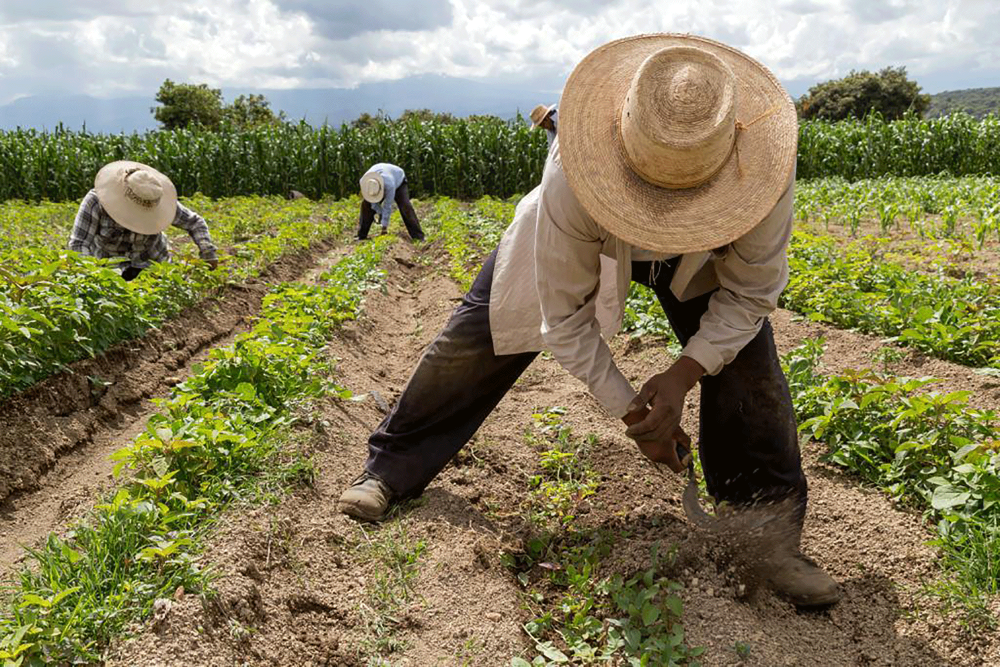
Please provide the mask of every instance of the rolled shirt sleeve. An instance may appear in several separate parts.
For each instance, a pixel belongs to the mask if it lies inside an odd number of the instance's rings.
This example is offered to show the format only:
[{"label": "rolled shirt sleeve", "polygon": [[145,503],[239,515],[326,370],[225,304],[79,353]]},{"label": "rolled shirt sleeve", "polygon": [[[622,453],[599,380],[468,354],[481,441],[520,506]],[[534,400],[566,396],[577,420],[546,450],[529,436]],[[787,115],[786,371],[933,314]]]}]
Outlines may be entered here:
[{"label": "rolled shirt sleeve", "polygon": [[792,228],[792,204],[794,196],[794,179],[770,214],[752,230],[732,243],[723,258],[713,260],[720,288],[710,296],[707,312],[701,317],[699,329],[684,348],[681,354],[697,361],[709,375],[716,375],[759,333],[765,318],[776,309],[779,297],[788,282],[787,248]]},{"label": "rolled shirt sleeve", "polygon": [[540,193],[535,243],[536,284],[542,316],[541,333],[547,349],[568,372],[585,383],[598,401],[614,416],[623,417],[636,393],[614,362],[610,349],[602,336],[596,314],[597,297],[601,271],[601,252],[606,232],[600,228],[584,210],[570,190],[561,167],[557,148],[550,156],[544,172]]},{"label": "rolled shirt sleeve", "polygon": [[199,249],[199,254],[202,259],[208,260],[217,259],[217,250],[211,238],[207,223],[203,217],[187,208],[178,202],[176,214],[173,225],[187,231]]}]

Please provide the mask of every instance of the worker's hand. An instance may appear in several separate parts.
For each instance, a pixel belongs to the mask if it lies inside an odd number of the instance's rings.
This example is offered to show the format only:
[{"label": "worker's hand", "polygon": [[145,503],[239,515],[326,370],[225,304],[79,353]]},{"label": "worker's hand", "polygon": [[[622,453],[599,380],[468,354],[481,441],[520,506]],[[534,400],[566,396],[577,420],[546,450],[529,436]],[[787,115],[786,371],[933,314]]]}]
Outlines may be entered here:
[{"label": "worker's hand", "polygon": [[[668,439],[662,441],[642,440],[636,440],[638,446],[643,455],[650,460],[659,463],[666,464],[674,473],[681,473],[691,460],[691,439],[681,427],[678,427]],[[647,408],[643,408],[629,413],[623,419],[625,423],[631,425],[644,419],[651,411]]]},{"label": "worker's hand", "polygon": [[625,433],[636,442],[645,455],[653,460],[666,463],[678,473],[682,468],[675,452],[675,442],[683,432],[680,427],[685,396],[705,371],[697,362],[687,357],[682,357],[665,372],[655,375],[647,381],[629,407],[629,411],[623,419],[630,426]]}]

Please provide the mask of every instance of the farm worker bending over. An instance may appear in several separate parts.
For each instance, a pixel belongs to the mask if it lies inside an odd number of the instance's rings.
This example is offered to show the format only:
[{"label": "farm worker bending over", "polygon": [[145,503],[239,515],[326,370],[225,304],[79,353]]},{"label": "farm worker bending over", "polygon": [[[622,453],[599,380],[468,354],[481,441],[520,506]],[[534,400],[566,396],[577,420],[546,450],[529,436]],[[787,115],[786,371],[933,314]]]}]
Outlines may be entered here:
[{"label": "farm worker bending over", "polygon": [[[442,332],[425,351],[396,405],[370,437],[366,469],[340,497],[342,511],[367,521],[381,518],[389,502],[418,495],[469,439],[536,356],[546,348],[563,367],[586,384],[605,410],[628,425],[626,432],[645,456],[681,472],[676,443],[689,442],[680,425],[686,395],[701,382],[700,457],[710,495],[739,509],[764,502],[792,510],[792,537],[761,556],[771,586],[800,606],[823,606],[839,600],[838,584],[798,550],[808,488],[801,465],[793,408],[768,321],[787,282],[797,141],[796,111],[791,99],[771,73],[753,59],[723,44],[690,35],[658,34],[621,39],[596,49],[575,68],[563,90],[559,133],[545,165],[541,184],[518,204],[513,221]],[[616,365],[606,341],[621,325],[624,304],[632,280],[653,288],[684,349],[669,368],[650,377],[637,392]]]},{"label": "farm worker bending over", "polygon": [[530,116],[533,128],[539,127],[545,130],[550,147],[557,136],[558,116],[557,104],[548,106],[542,105],[538,105],[531,111]]},{"label": "farm worker bending over", "polygon": [[379,215],[382,233],[387,231],[394,201],[397,204],[409,235],[414,240],[423,240],[425,236],[422,230],[409,197],[405,173],[401,167],[386,163],[379,163],[372,166],[363,176],[360,181],[362,198],[359,229],[357,237],[360,241],[366,239],[376,213]]},{"label": "farm worker bending over", "polygon": [[217,254],[205,220],[179,203],[175,187],[167,177],[155,169],[137,162],[121,161],[108,164],[97,173],[94,188],[84,198],[77,214],[68,245],[69,249],[84,255],[100,258],[125,258],[120,266],[124,280],[131,280],[152,263],[170,261],[170,249],[164,230],[172,224],[187,231],[199,249],[200,257],[214,269],[218,266]]}]

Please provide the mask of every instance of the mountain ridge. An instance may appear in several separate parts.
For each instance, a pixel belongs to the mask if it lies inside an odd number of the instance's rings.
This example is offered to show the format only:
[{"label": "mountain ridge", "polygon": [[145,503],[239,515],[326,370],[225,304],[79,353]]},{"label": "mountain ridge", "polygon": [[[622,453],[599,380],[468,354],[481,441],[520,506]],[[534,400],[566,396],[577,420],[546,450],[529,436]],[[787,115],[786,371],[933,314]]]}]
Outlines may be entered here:
[{"label": "mountain ridge", "polygon": [[[280,110],[292,121],[305,120],[314,126],[326,123],[336,125],[353,120],[365,112],[373,114],[380,112],[395,117],[407,109],[428,108],[436,112],[447,112],[457,116],[488,113],[510,119],[520,112],[524,117],[535,104],[555,102],[558,98],[558,91],[531,90],[520,86],[437,75],[421,75],[393,81],[363,84],[353,88],[293,89],[223,89],[224,98],[229,102],[241,93],[263,94],[276,112]],[[92,132],[117,133],[143,132],[158,127],[150,109],[156,104],[152,96],[133,96],[106,99],[83,95],[41,95],[20,98],[0,107],[0,129],[30,128],[52,130],[61,125],[72,130],[86,129]]]}]

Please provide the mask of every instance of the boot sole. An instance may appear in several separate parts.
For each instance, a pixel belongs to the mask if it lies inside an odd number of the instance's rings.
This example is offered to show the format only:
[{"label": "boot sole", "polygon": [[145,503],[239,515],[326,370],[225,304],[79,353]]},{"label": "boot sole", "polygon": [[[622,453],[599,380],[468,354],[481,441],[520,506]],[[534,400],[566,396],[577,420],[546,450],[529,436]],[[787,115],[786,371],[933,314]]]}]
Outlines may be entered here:
[{"label": "boot sole", "polygon": [[386,512],[384,509],[378,513],[373,512],[356,503],[342,501],[339,503],[341,512],[347,515],[364,521],[373,522],[379,522],[385,518]]},{"label": "boot sole", "polygon": [[804,609],[820,609],[830,607],[836,605],[843,597],[842,592],[838,590],[832,593],[822,596],[817,596],[809,598],[799,598],[775,589],[776,594],[786,599],[799,608]]}]

